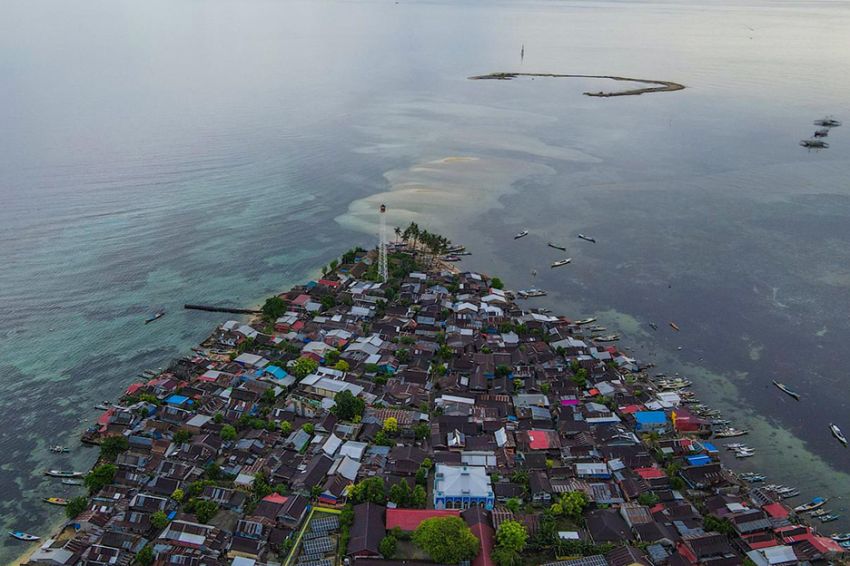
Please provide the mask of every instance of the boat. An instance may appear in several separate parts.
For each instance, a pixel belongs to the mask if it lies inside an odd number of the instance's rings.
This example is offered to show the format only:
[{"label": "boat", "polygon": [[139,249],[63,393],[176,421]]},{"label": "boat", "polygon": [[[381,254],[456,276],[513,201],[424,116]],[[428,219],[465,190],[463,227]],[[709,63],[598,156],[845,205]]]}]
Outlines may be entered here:
[{"label": "boat", "polygon": [[554,243],[550,241],[551,242],[546,242],[549,247],[563,251],[566,251],[566,247]]},{"label": "boat", "polygon": [[49,470],[44,472],[46,476],[61,478],[83,478],[86,474],[83,472],[71,471],[57,470]]},{"label": "boat", "polygon": [[596,321],[597,319],[593,317],[589,318],[588,318],[575,321],[573,322],[577,325],[584,325],[589,324]]},{"label": "boat", "polygon": [[844,549],[846,549],[850,550],[850,541],[844,541],[837,543]]},{"label": "boat", "polygon": [[736,450],[748,447],[744,444],[738,443],[732,443],[727,445],[726,444],[726,449],[729,450]]},{"label": "boat", "polygon": [[63,498],[52,497],[43,498],[43,501],[50,504],[60,506],[64,506],[68,505],[68,500]]},{"label": "boat", "polygon": [[63,485],[76,486],[80,486],[84,484],[84,481],[81,479],[69,479],[65,478],[67,479],[62,479],[61,482]]},{"label": "boat", "polygon": [[791,498],[798,497],[800,494],[799,490],[795,489],[789,491],[780,493],[779,494],[782,499],[787,499]]},{"label": "boat", "polygon": [[834,521],[840,518],[840,515],[832,513],[819,517],[821,523],[825,523]]},{"label": "boat", "polygon": [[829,128],[833,127],[837,127],[841,125],[841,122],[837,120],[830,116],[823,117],[824,118],[814,121],[814,125]]},{"label": "boat", "polygon": [[652,322],[649,322],[649,326],[654,330],[657,331],[658,327],[656,323]]},{"label": "boat", "polygon": [[572,258],[564,258],[566,259],[558,260],[552,263],[550,267],[554,268],[566,265],[572,262]]},{"label": "boat", "polygon": [[800,395],[783,384],[773,380],[772,382],[775,386],[788,395],[796,399],[796,400],[800,400]]},{"label": "boat", "polygon": [[827,137],[829,132],[829,128],[821,128],[823,129],[819,129],[814,132],[814,137],[817,138]]},{"label": "boat", "polygon": [[49,448],[50,452],[55,453],[66,453],[70,451],[69,448],[59,445],[54,445]]},{"label": "boat", "polygon": [[461,258],[457,255],[447,255],[440,258],[444,261],[449,262],[457,262],[461,261]]},{"label": "boat", "polygon": [[799,505],[794,508],[794,511],[799,513],[804,512],[808,512],[816,510],[825,505],[827,501],[827,499],[820,497],[816,497],[810,502],[805,504]]},{"label": "boat", "polygon": [[522,298],[530,298],[546,296],[547,292],[543,290],[535,288],[526,289],[517,291],[517,294]]},{"label": "boat", "polygon": [[578,238],[592,243],[596,243],[596,242],[595,238],[590,237],[583,234],[578,234]]},{"label": "boat", "polygon": [[806,140],[801,140],[800,145],[807,148],[813,148],[817,149],[822,148],[828,148],[829,144],[823,140],[817,139],[808,139]]},{"label": "boat", "polygon": [[9,535],[19,540],[26,541],[30,542],[40,540],[40,537],[20,531],[10,531]]},{"label": "boat", "polygon": [[829,427],[833,435],[838,440],[846,447],[849,443],[838,426],[830,422]]},{"label": "boat", "polygon": [[593,339],[599,342],[611,342],[618,341],[620,337],[616,334],[609,334],[611,335],[599,336]]},{"label": "boat", "polygon": [[145,324],[156,321],[157,320],[162,317],[166,314],[166,310],[160,310],[145,320]]},{"label": "boat", "polygon": [[465,251],[465,246],[463,245],[454,245],[447,248],[445,252],[455,254],[461,253]]},{"label": "boat", "polygon": [[674,322],[671,321],[669,324],[672,329],[676,331],[680,331],[680,329],[678,325]]},{"label": "boat", "polygon": [[830,513],[831,512],[824,508],[820,508],[809,512],[809,515],[816,518]]},{"label": "boat", "polygon": [[837,542],[843,542],[850,541],[850,533],[845,533],[841,534],[837,533],[834,533],[829,537],[833,540]]},{"label": "boat", "polygon": [[737,429],[733,427],[727,427],[715,433],[715,436],[719,438],[726,438],[739,437],[748,434],[748,431],[744,430]]},{"label": "boat", "polygon": [[529,234],[528,230],[523,230],[514,236],[514,239],[519,239],[524,237],[528,235]]},{"label": "boat", "polygon": [[740,478],[750,483],[754,483],[766,481],[767,477],[761,474],[752,473],[747,474],[740,474]]},{"label": "boat", "polygon": [[94,409],[99,410],[104,410],[102,411],[108,410],[111,408],[109,404],[103,403],[94,406]]}]

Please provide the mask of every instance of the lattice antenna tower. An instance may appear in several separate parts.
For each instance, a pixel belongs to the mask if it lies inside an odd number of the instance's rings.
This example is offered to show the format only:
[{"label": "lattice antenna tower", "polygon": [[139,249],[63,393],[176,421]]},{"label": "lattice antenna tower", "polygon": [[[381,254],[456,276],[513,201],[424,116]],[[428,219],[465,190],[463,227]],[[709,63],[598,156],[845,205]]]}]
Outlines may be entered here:
[{"label": "lattice antenna tower", "polygon": [[386,218],[386,206],[381,203],[379,215],[380,220],[379,227],[379,276],[383,282],[388,282],[387,252],[387,241]]}]

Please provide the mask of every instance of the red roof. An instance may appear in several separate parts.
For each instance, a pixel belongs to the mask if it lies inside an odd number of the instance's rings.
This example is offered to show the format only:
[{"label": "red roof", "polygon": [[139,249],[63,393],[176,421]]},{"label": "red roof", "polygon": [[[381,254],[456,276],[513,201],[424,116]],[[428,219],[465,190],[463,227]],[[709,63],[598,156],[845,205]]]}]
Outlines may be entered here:
[{"label": "red roof", "polygon": [[460,510],[411,509],[388,509],[386,511],[386,529],[390,530],[397,527],[404,531],[410,532],[415,531],[424,520],[436,517],[455,516],[460,516]]},{"label": "red roof", "polygon": [[293,300],[291,304],[294,305],[299,306],[303,306],[307,304],[310,300],[310,296],[305,294],[301,294]]},{"label": "red roof", "polygon": [[648,480],[661,478],[666,477],[665,472],[659,468],[651,467],[645,468],[635,468],[634,471],[644,479]]},{"label": "red roof", "polygon": [[789,514],[789,510],[780,503],[772,503],[762,507],[763,511],[773,518],[787,518]]},{"label": "red roof", "polygon": [[339,287],[340,283],[339,281],[335,281],[324,279],[319,279],[318,284],[325,286],[334,288]]},{"label": "red roof", "polygon": [[619,411],[624,414],[632,414],[636,412],[644,410],[644,406],[637,404],[634,404],[619,408]]},{"label": "red roof", "polygon": [[129,386],[126,390],[126,395],[132,395],[137,391],[144,385],[140,383],[134,383]]},{"label": "red roof", "polygon": [[282,504],[286,502],[288,498],[277,493],[272,493],[261,500],[265,501],[278,504]]},{"label": "red roof", "polygon": [[495,564],[491,557],[491,553],[494,545],[493,538],[493,528],[480,522],[471,527],[472,532],[480,540],[480,549],[478,554],[472,563],[472,566],[492,566]]},{"label": "red roof", "polygon": [[533,449],[547,449],[551,447],[550,437],[548,432],[543,430],[529,430],[527,434],[529,441],[529,446]]}]

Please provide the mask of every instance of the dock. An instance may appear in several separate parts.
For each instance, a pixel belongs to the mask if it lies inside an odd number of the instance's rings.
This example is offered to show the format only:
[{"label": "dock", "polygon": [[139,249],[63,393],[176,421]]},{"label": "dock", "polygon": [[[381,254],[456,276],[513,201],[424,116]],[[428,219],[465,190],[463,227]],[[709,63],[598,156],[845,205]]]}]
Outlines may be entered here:
[{"label": "dock", "polygon": [[262,310],[226,307],[191,304],[184,304],[184,309],[191,310],[196,310],[210,312],[216,312],[238,314],[245,314],[249,315],[262,314]]}]

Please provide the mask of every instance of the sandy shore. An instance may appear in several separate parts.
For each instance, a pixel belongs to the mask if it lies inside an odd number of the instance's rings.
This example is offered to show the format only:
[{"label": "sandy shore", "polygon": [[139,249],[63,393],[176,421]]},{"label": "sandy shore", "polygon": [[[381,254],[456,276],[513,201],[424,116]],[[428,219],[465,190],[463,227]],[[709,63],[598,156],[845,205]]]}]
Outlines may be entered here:
[{"label": "sandy shore", "polygon": [[584,92],[585,96],[602,97],[629,96],[640,95],[646,93],[679,91],[685,89],[684,85],[670,81],[602,75],[535,73],[506,73],[502,72],[469,77],[470,80],[511,80],[518,77],[578,78],[584,78],[605,79],[619,81],[632,82],[651,85],[658,85],[620,91],[612,91]]}]

